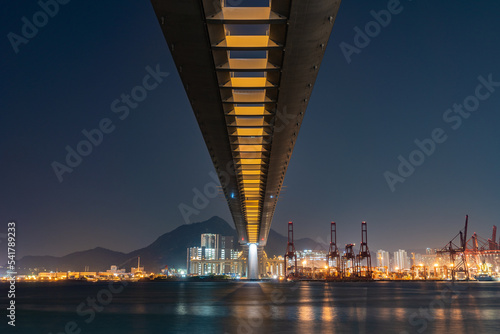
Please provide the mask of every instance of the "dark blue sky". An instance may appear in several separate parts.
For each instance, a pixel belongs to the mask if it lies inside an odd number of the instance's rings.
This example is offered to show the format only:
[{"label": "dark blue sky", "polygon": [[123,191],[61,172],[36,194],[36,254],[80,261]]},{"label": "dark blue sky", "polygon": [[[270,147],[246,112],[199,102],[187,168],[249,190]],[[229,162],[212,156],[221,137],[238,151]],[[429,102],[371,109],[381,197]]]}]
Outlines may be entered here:
[{"label": "dark blue sky", "polygon": [[[0,142],[0,221],[6,222],[0,233],[6,233],[8,219],[17,219],[18,255],[38,254],[63,255],[69,252],[101,246],[120,251],[129,251],[147,245],[160,235],[184,223],[178,204],[192,205],[193,188],[201,189],[213,180],[209,175],[214,169],[149,0],[93,2],[70,1],[15,53],[8,38],[9,31],[20,35],[24,16],[31,20],[40,8],[35,1],[8,2],[1,13],[2,41]],[[373,18],[369,11],[387,9],[387,1],[359,0],[342,3],[285,180],[286,189],[277,207],[272,227],[285,234],[287,220],[294,220],[297,237],[326,238],[331,220],[338,221],[338,243],[359,242],[360,221],[365,220],[369,223],[369,245],[372,251],[443,246],[462,227],[465,214],[469,213],[471,229],[486,238],[500,215],[500,137],[499,132],[500,86],[455,130],[442,117],[446,111],[475,93],[479,75],[500,82],[500,3],[493,1],[458,2],[423,0],[402,0],[399,14],[347,63],[339,45],[343,42],[354,46],[355,26],[363,29]],[[54,161],[64,163],[67,145],[73,148],[84,138],[82,130],[93,130],[107,117],[115,127],[72,172],[63,175],[63,183],[59,182],[51,166]],[[392,193],[383,175],[387,171],[397,173],[400,155],[407,159],[416,146],[413,140],[430,138],[434,128],[441,128],[447,137],[403,183],[397,183]],[[122,120],[111,109],[111,103],[142,83],[147,66],[155,67],[171,74]],[[232,223],[225,199],[214,198],[190,221],[197,222],[218,214]]]}]

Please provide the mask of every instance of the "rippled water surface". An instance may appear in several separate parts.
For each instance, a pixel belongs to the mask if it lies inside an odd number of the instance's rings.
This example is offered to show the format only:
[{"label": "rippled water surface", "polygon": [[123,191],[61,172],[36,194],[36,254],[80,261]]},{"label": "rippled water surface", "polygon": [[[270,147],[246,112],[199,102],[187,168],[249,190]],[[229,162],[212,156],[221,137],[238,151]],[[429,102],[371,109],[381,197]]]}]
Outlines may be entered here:
[{"label": "rippled water surface", "polygon": [[[476,282],[451,284],[446,282],[411,282],[333,283],[311,282],[289,283],[253,282],[135,282],[124,286],[120,283],[65,283],[18,283],[16,297],[16,333],[235,333],[240,334],[265,333],[500,333],[500,282]],[[7,284],[0,284],[2,308],[6,305]],[[0,328],[3,334],[8,319],[4,316]]]}]

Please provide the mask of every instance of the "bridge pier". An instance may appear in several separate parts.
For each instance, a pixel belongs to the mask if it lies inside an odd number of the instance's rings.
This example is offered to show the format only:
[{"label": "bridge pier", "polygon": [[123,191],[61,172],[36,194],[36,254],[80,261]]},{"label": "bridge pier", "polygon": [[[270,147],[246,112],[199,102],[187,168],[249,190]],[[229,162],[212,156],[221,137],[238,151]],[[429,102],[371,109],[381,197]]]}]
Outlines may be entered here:
[{"label": "bridge pier", "polygon": [[248,279],[259,279],[259,273],[258,254],[258,249],[257,244],[249,244],[248,255]]}]

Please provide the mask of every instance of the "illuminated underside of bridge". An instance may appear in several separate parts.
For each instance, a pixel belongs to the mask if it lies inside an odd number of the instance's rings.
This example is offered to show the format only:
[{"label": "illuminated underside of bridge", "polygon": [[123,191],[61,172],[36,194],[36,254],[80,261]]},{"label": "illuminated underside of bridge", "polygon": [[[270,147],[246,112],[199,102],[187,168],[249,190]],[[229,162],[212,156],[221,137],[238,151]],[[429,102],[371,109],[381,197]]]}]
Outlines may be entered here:
[{"label": "illuminated underside of bridge", "polygon": [[[262,7],[233,7],[237,0],[151,0],[173,58],[217,172],[237,230],[240,244],[255,244],[265,246],[276,205],[300,127],[319,69],[341,0],[271,0]],[[249,2],[262,5],[262,1]]]}]

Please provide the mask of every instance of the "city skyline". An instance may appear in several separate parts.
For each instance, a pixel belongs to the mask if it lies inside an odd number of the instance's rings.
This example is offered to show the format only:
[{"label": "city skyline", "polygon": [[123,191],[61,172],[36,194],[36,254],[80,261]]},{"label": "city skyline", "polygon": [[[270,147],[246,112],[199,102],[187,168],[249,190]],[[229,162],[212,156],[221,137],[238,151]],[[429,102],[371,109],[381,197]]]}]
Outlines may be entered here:
[{"label": "city skyline", "polygon": [[[69,272],[79,277],[90,275],[91,280],[102,274],[101,279],[109,279],[111,275],[119,276],[123,279],[129,279],[140,274],[142,278],[149,275],[162,276],[167,271],[183,275],[182,278],[197,276],[217,275],[228,276],[234,279],[246,278],[247,274],[245,253],[241,246],[236,244],[233,236],[225,235],[211,231],[199,234],[199,242],[192,242],[187,249],[187,258],[186,267],[173,265],[166,261],[157,268],[141,266],[141,257],[137,255],[137,265],[133,262],[128,265],[116,266],[112,260],[106,271],[100,270],[90,263],[83,270],[76,265],[60,271],[40,266],[30,269],[19,267],[23,275],[19,275],[22,280],[51,278],[68,279]],[[450,260],[446,252],[442,253],[441,249],[426,248],[424,253],[412,252],[402,249],[392,252],[380,249],[373,253],[372,270],[378,274],[399,273],[409,273],[420,270],[419,267],[432,268],[440,266],[449,266]],[[333,268],[337,266],[335,259],[331,259],[327,256],[328,252],[325,248],[297,248],[296,251],[298,263],[301,268],[307,267],[321,270],[329,266]],[[263,254],[263,265],[271,271],[263,274],[267,278],[277,279],[284,276],[284,256],[280,254]],[[478,264],[472,249],[468,249],[468,255],[471,266],[475,268]],[[495,264],[495,252],[488,253],[486,252],[482,255],[488,257],[488,261],[492,261],[493,269],[499,271]],[[498,250],[498,243],[489,244],[490,250]],[[341,258],[346,255],[346,251],[340,249]],[[357,254],[359,250],[355,248],[353,253]],[[390,279],[387,275],[384,279]]]},{"label": "city skyline", "polygon": [[[76,271],[80,270],[89,271],[83,267],[101,270],[115,264],[121,264],[122,269],[136,266],[135,258],[142,257],[142,262],[150,273],[166,267],[186,270],[189,275],[195,272],[189,265],[189,257],[199,260],[204,259],[214,261],[214,265],[219,265],[221,260],[234,260],[238,265],[238,273],[241,274],[241,261],[245,258],[244,247],[235,244],[236,232],[229,224],[218,217],[214,217],[210,220],[199,224],[192,229],[188,227],[162,235],[152,244],[127,254],[107,250],[103,248],[92,249],[68,254],[61,258],[48,258],[41,256],[32,256],[26,261],[18,261],[18,271],[23,274],[31,272],[46,272],[64,268],[62,271]],[[371,249],[372,266],[379,268],[384,267],[394,272],[408,270],[421,263],[432,266],[436,262],[435,257],[442,248],[399,249],[393,252],[389,244],[384,245],[384,250],[369,244],[367,248]],[[327,256],[328,244],[321,244],[314,240],[297,238],[295,242],[298,258],[303,258],[303,252],[317,253],[316,262],[325,262]],[[266,260],[278,256],[282,264],[287,237],[273,231],[269,250],[265,248]],[[472,253],[476,237],[479,242],[479,246],[488,249],[496,249],[490,240],[474,234],[469,237],[468,251]],[[344,243],[337,240],[337,244],[341,256],[345,255]],[[360,243],[356,241],[352,247],[355,254],[359,253]],[[188,251],[188,262],[186,265],[186,246]],[[6,266],[0,268],[0,272],[5,272]],[[176,243],[180,239],[185,239],[180,243]]]},{"label": "city skyline", "polygon": [[[374,258],[379,256],[379,252],[384,251],[391,259],[395,256],[393,254],[397,252],[398,248],[389,244],[382,244],[378,241],[373,242],[373,239],[368,245],[370,252]],[[302,249],[304,250],[308,249],[318,251],[325,251],[328,249],[330,240],[323,236],[323,238],[317,238],[313,239],[308,237],[303,237],[299,235],[296,239],[309,240],[316,246]],[[355,244],[353,248],[356,252],[359,250],[360,240],[353,239],[351,240],[345,240],[341,237],[337,237],[337,244],[341,253],[344,252],[344,246],[350,243]],[[415,248],[407,248],[407,250],[415,253],[420,252],[424,253],[425,251],[441,249],[444,244],[439,246],[434,246],[428,247],[428,245],[421,245]],[[86,248],[82,249],[74,250],[56,257],[65,256],[78,253],[78,252],[91,250],[91,248]],[[157,237],[152,241],[157,240],[163,236],[175,231],[177,229],[175,228]],[[199,247],[218,248],[218,246],[211,245],[207,247],[202,241]],[[97,245],[97,248],[106,249],[113,251],[120,251],[115,249],[107,248],[102,245]],[[209,236],[214,235],[218,235],[219,233],[208,231],[203,235]],[[272,228],[272,230],[286,240],[286,234],[281,234]],[[150,243],[133,250],[137,252],[145,246],[151,245]],[[215,219],[220,219],[220,217],[214,216],[209,219],[208,221]],[[487,238],[480,237],[484,239],[491,239],[489,234],[484,236]],[[282,246],[284,252],[287,243],[283,243]],[[195,222],[194,224],[206,223],[207,221],[203,222]],[[234,229],[229,222],[225,221],[230,227]],[[232,236],[227,238],[235,239]],[[222,239],[222,243],[224,244],[224,239]],[[234,239],[229,242],[233,243]],[[29,254],[32,256],[37,254]],[[471,235],[467,237],[470,239]],[[277,246],[273,244],[274,248]]]}]

